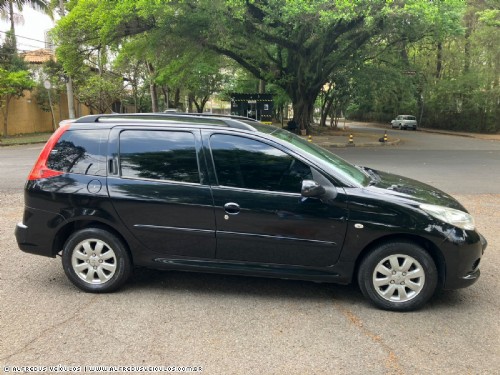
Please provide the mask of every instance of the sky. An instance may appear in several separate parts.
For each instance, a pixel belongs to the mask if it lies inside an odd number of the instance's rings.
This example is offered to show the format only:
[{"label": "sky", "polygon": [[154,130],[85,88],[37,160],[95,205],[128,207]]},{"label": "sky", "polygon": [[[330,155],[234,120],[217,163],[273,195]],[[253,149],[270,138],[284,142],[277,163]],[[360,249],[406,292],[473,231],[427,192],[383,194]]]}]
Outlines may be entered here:
[{"label": "sky", "polygon": [[[24,19],[24,24],[19,24],[15,26],[18,48],[20,52],[38,49],[45,47],[44,40],[45,32],[52,28],[54,26],[54,22],[46,15],[40,12],[35,11],[27,6],[25,6],[22,14]],[[0,39],[3,41],[5,34],[10,28],[10,24],[8,21],[0,20]]]}]

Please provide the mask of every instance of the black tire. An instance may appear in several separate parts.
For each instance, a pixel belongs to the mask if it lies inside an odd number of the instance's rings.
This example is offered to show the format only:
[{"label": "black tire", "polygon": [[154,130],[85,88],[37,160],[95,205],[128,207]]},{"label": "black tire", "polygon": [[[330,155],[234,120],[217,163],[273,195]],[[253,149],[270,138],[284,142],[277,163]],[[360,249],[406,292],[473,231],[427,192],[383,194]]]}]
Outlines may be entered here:
[{"label": "black tire", "polygon": [[119,238],[107,231],[99,228],[87,228],[74,233],[69,237],[64,246],[62,256],[62,260],[63,268],[67,276],[72,283],[83,291],[95,293],[103,293],[115,291],[125,283],[129,277],[132,271],[132,265],[129,254],[124,244]]},{"label": "black tire", "polygon": [[436,289],[438,281],[438,275],[436,266],[431,256],[421,247],[411,242],[399,241],[382,244],[369,253],[363,260],[358,271],[358,283],[364,296],[380,309],[395,311],[411,311],[422,307],[432,296]]}]

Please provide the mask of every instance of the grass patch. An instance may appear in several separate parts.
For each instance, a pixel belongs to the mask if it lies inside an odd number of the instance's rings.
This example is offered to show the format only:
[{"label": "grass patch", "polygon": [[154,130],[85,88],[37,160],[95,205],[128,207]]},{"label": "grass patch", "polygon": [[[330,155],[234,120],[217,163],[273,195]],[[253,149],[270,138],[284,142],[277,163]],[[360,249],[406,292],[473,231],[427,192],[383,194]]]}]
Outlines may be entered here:
[{"label": "grass patch", "polygon": [[0,137],[0,145],[3,146],[19,145],[26,144],[45,143],[53,133],[51,132],[46,132],[42,133],[38,133],[24,134],[6,137]]}]

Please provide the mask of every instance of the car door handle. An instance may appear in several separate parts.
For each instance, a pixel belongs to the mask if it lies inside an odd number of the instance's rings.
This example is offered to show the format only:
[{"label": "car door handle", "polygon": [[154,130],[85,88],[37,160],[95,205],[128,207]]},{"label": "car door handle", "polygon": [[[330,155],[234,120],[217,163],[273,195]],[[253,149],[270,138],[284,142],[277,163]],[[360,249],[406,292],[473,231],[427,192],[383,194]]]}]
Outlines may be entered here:
[{"label": "car door handle", "polygon": [[224,208],[226,213],[231,215],[235,215],[239,213],[240,211],[240,207],[237,203],[229,202],[224,205]]}]

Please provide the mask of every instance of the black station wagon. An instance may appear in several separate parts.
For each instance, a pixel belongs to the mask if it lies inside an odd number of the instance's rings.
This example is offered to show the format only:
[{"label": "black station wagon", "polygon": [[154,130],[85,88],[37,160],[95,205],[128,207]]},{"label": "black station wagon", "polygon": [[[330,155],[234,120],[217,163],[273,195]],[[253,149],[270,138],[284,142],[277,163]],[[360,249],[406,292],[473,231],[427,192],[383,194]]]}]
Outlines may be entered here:
[{"label": "black station wagon", "polygon": [[46,144],[28,178],[25,189],[25,213],[16,230],[17,241],[22,251],[50,257],[60,254],[65,274],[79,288],[88,292],[112,292],[125,283],[135,266],[163,269],[221,273],[319,281],[346,284],[357,281],[363,294],[379,308],[406,311],[421,307],[438,288],[453,289],[470,286],[478,279],[480,262],[487,242],[475,229],[474,221],[463,206],[450,196],[432,187],[416,181],[364,167],[353,166],[330,152],[284,130],[251,121],[228,117],[179,116],[135,114],[87,116],[61,126]]}]

